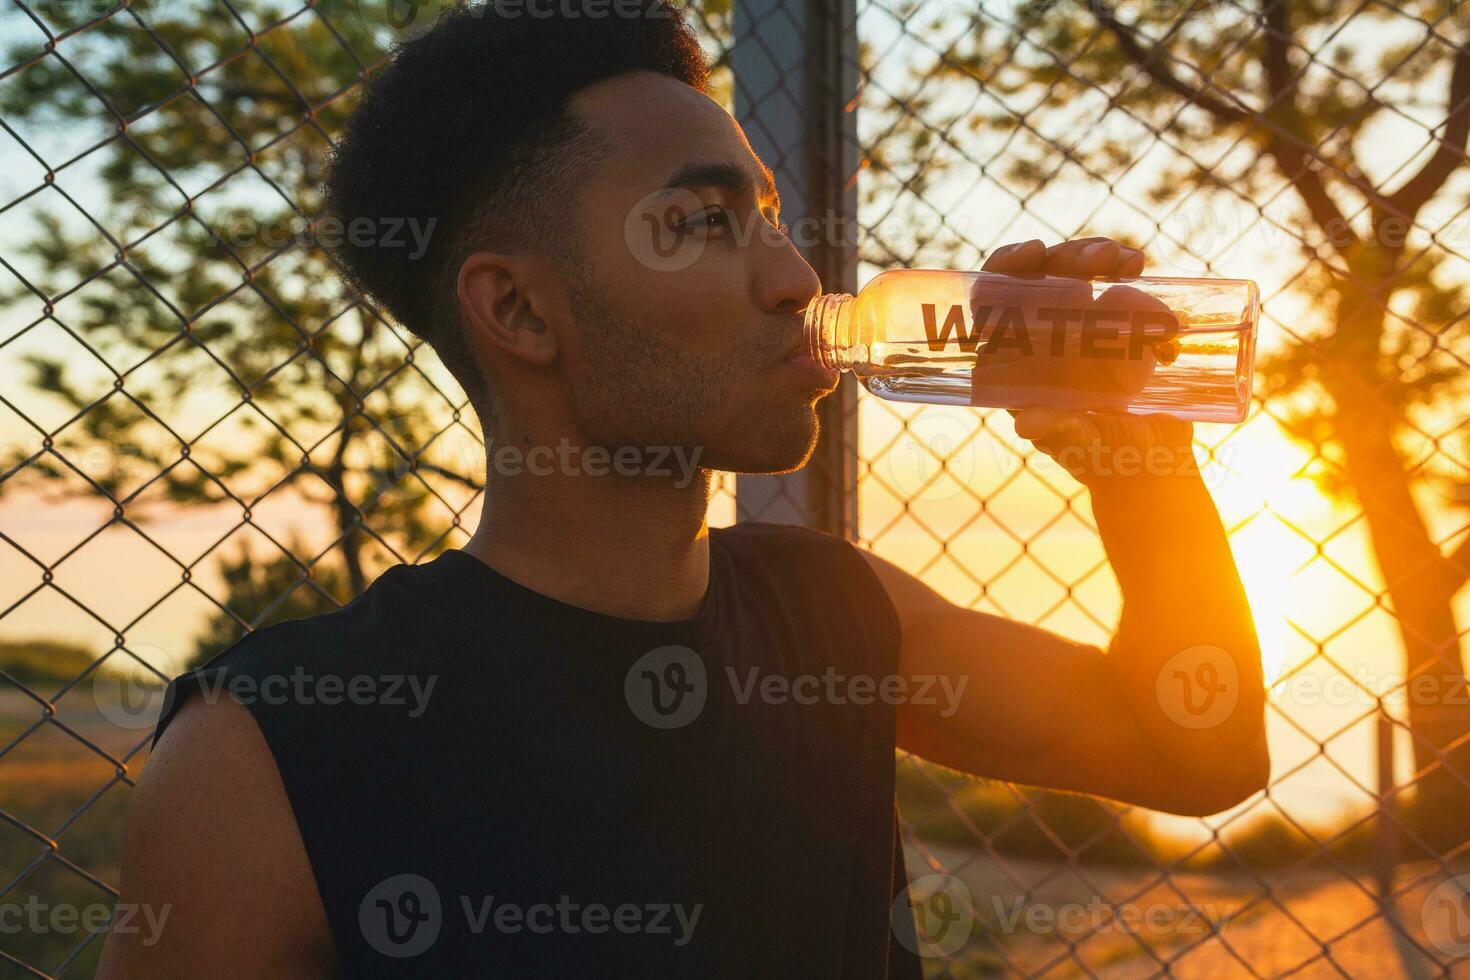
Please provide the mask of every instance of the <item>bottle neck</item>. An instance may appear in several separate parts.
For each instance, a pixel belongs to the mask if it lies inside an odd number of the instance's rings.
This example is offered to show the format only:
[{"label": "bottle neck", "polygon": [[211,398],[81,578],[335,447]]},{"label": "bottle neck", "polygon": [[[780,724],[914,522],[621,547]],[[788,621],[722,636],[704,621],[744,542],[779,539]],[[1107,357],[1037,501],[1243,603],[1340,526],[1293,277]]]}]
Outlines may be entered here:
[{"label": "bottle neck", "polygon": [[813,300],[806,310],[804,327],[808,354],[813,361],[827,368],[842,371],[852,369],[851,349],[855,342],[854,329],[854,316],[855,296],[848,294],[824,294]]}]

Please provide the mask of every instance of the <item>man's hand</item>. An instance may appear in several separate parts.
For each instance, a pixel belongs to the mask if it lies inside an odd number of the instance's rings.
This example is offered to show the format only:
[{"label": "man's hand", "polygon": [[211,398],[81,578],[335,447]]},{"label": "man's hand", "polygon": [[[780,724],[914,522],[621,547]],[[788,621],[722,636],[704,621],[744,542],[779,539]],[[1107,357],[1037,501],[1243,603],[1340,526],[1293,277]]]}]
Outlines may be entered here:
[{"label": "man's hand", "polygon": [[1072,240],[1048,247],[1039,239],[1003,246],[991,253],[982,267],[982,271],[1016,274],[1040,273],[1081,278],[1128,277],[1141,275],[1145,262],[1143,251],[1104,237],[1089,237]]},{"label": "man's hand", "polygon": [[[1169,415],[1135,416],[1123,414],[1068,411],[1044,407],[1011,409],[1017,435],[1028,440],[1087,486],[1110,478],[1143,475],[1176,475],[1193,472],[1192,425]],[[981,270],[1009,274],[1040,274],[1080,278],[1130,277],[1142,274],[1146,259],[1143,251],[1104,237],[1088,237],[1047,247],[1038,239],[1001,247],[990,255]],[[1127,287],[1115,287],[1103,294],[1129,306]],[[1137,300],[1146,307],[1157,302],[1137,293]]]},{"label": "man's hand", "polygon": [[1191,477],[1200,474],[1192,450],[1192,424],[1170,415],[1137,416],[1106,413],[1084,413],[1040,407],[1012,411],[1017,435],[1030,441],[1086,486],[1098,492],[1121,480],[1140,485],[1133,477]]}]

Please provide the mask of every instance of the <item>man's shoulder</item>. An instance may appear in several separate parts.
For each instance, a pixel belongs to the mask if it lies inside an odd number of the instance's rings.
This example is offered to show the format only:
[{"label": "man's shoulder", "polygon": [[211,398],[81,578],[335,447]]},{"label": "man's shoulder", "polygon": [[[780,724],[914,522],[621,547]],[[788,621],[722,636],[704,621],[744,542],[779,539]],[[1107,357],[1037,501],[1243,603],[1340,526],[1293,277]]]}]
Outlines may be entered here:
[{"label": "man's shoulder", "polygon": [[138,929],[112,933],[105,945],[99,977],[164,975],[258,976],[287,964],[299,975],[327,975],[332,971],[333,949],[322,902],[272,754],[249,712],[231,701],[207,705],[197,699],[181,711],[169,736],[158,743],[141,773],[130,806],[123,857],[122,901],[137,909],[162,909],[164,916],[147,915],[153,935]]},{"label": "man's shoulder", "polygon": [[154,736],[155,744],[186,699],[197,692],[212,702],[224,694],[250,707],[258,721],[265,721],[265,708],[293,705],[302,689],[335,691],[392,677],[432,671],[465,650],[471,636],[462,625],[421,600],[414,583],[418,573],[414,566],[399,564],[388,569],[354,599],[335,610],[260,627],[243,635],[202,664],[175,677],[168,686]]},{"label": "man's shoulder", "polygon": [[735,575],[743,582],[761,582],[770,594],[780,596],[779,603],[800,610],[803,621],[820,628],[819,620],[864,623],[871,629],[875,642],[886,649],[897,645],[897,616],[884,583],[858,546],[843,538],[804,526],[761,522],[746,522],[711,531],[712,542],[734,558]]},{"label": "man's shoulder", "polygon": [[[310,616],[277,622],[248,632],[203,665],[202,669],[225,667],[237,670],[294,665],[359,666],[381,662],[406,668],[430,666],[454,655],[460,648],[452,641],[460,635],[455,623],[435,614],[436,610],[424,602],[418,584],[422,568],[400,563],[387,569],[361,593],[339,608]],[[418,642],[400,643],[406,638]]]},{"label": "man's shoulder", "polygon": [[882,583],[859,547],[847,539],[801,525],[761,522],[743,522],[724,528],[710,529],[712,544],[732,557],[735,566],[742,575],[751,574],[800,584],[800,588],[821,591],[844,585],[863,593],[883,591]]},{"label": "man's shoulder", "polygon": [[712,545],[730,556],[741,577],[752,575],[799,583],[801,588],[819,591],[845,586],[864,592],[883,589],[881,583],[862,550],[854,543],[844,538],[800,525],[760,522],[744,522],[724,528],[710,530]]}]

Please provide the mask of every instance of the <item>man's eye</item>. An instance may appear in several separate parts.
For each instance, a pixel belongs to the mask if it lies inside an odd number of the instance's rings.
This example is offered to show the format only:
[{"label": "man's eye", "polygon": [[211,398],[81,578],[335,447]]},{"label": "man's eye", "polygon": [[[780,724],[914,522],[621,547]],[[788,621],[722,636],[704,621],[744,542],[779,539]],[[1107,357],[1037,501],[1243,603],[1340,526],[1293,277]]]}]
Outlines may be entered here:
[{"label": "man's eye", "polygon": [[685,225],[689,228],[704,229],[722,228],[727,229],[731,227],[730,213],[728,209],[716,206],[692,216]]}]

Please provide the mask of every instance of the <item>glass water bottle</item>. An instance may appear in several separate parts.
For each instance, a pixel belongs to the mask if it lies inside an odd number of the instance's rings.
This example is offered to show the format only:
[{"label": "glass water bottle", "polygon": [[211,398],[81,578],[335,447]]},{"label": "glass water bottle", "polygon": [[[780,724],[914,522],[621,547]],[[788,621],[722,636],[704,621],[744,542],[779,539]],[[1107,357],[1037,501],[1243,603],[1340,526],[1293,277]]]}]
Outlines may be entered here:
[{"label": "glass water bottle", "polygon": [[1250,399],[1254,350],[1260,303],[1257,285],[1248,280],[1146,277],[1086,279],[1054,276],[926,270],[892,270],[875,277],[857,295],[827,294],[807,307],[805,322],[809,356],[829,369],[852,371],[870,392],[889,400],[1014,409],[1033,406],[1140,414],[1164,412],[1189,420],[1238,423],[1245,419]]}]

